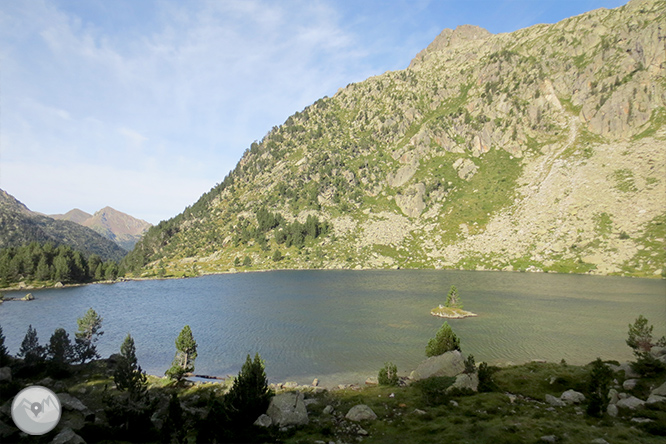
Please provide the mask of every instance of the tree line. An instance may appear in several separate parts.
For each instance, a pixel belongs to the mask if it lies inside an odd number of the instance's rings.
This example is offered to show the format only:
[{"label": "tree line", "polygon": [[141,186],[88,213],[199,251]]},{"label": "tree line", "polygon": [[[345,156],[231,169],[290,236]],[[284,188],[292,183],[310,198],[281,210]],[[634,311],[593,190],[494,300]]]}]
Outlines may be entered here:
[{"label": "tree line", "polygon": [[43,243],[34,242],[18,247],[10,247],[0,250],[0,287],[23,281],[30,282],[38,281],[43,282],[49,281],[67,283],[83,283],[102,280],[112,280],[125,273],[115,261],[103,261],[97,254],[92,254],[88,257],[81,252],[77,251],[66,245],[56,246],[51,242]]}]

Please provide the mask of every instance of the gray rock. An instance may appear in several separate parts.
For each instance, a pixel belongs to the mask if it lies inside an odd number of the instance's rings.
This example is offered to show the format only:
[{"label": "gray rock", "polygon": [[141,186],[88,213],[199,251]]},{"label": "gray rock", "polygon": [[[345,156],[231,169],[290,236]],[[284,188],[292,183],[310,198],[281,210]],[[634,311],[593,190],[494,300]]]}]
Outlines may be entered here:
[{"label": "gray rock", "polygon": [[4,367],[0,368],[0,382],[11,382],[12,380],[12,375],[11,368],[9,367]]},{"label": "gray rock", "polygon": [[423,415],[427,413],[426,411],[416,408],[413,412],[419,415]]},{"label": "gray rock", "polygon": [[289,382],[285,382],[283,385],[284,388],[295,388],[299,385],[297,384],[299,383],[291,381]]},{"label": "gray rock", "polygon": [[85,441],[70,428],[66,428],[59,432],[51,442],[51,444],[85,444]]},{"label": "gray rock", "polygon": [[448,392],[452,391],[456,389],[467,389],[471,390],[475,392],[478,391],[478,384],[479,382],[477,373],[469,374],[463,374],[456,375],[456,381],[445,391]]},{"label": "gray rock", "polygon": [[418,183],[408,187],[403,193],[398,193],[395,197],[395,202],[404,214],[411,217],[418,217],[425,208],[425,204],[423,200],[425,193],[425,185],[422,183]]},{"label": "gray rock", "polygon": [[271,417],[265,414],[261,414],[258,418],[254,423],[254,425],[262,427],[269,427],[272,425],[272,421]]},{"label": "gray rock", "polygon": [[88,409],[80,400],[66,393],[56,393],[57,396],[61,403],[63,408],[69,410],[73,410],[81,412],[87,411]]},{"label": "gray rock", "polygon": [[666,401],[666,397],[658,395],[653,395],[651,394],[646,401],[646,404],[653,404],[662,402]]},{"label": "gray rock", "polygon": [[650,353],[653,357],[658,358],[662,356],[666,355],[666,347],[662,347],[654,346],[650,351]]},{"label": "gray rock", "polygon": [[545,402],[549,404],[556,407],[562,407],[566,406],[566,403],[560,399],[553,396],[549,394],[545,394]]},{"label": "gray rock", "polygon": [[653,422],[653,420],[648,418],[640,418],[636,417],[631,419],[632,422],[638,423],[640,424]]},{"label": "gray rock", "polygon": [[609,403],[612,404],[616,404],[619,400],[619,396],[617,390],[613,389],[610,389],[608,395]]},{"label": "gray rock", "polygon": [[366,385],[370,385],[374,386],[378,385],[378,378],[376,377],[368,377],[365,382]]},{"label": "gray rock", "polygon": [[456,376],[464,371],[464,360],[460,351],[454,350],[440,355],[431,357],[419,364],[415,370],[411,372],[410,379],[417,380],[425,379],[434,376]]},{"label": "gray rock", "polygon": [[612,417],[617,417],[618,413],[618,408],[616,404],[609,404],[607,408],[607,414]]},{"label": "gray rock", "polygon": [[286,392],[273,396],[266,414],[271,418],[273,423],[282,427],[296,425],[303,425],[308,424],[309,420],[303,394],[299,392]]},{"label": "gray rock", "polygon": [[660,386],[651,391],[651,395],[666,396],[666,382]]},{"label": "gray rock", "polygon": [[371,408],[364,404],[360,404],[355,406],[350,409],[345,418],[352,421],[373,420],[377,418],[377,416]]},{"label": "gray rock", "polygon": [[449,404],[454,407],[458,407],[459,406],[458,402],[455,401],[455,400],[451,400],[450,399]]},{"label": "gray rock", "polygon": [[601,438],[598,438],[591,441],[591,444],[609,444],[605,439]]},{"label": "gray rock", "polygon": [[540,439],[542,442],[553,443],[557,442],[558,439],[557,436],[553,435],[545,435],[547,436],[542,436]]},{"label": "gray rock", "polygon": [[579,404],[585,401],[585,396],[581,393],[570,389],[566,391],[561,395],[560,399],[569,405],[575,404]]},{"label": "gray rock", "polygon": [[328,405],[323,409],[323,413],[326,414],[332,414],[334,411],[335,410],[333,406],[332,405]]},{"label": "gray rock", "polygon": [[316,377],[311,384],[313,387],[317,387],[319,385],[319,381]]},{"label": "gray rock", "polygon": [[616,404],[618,408],[626,408],[632,410],[634,410],[639,407],[644,406],[645,402],[633,396],[631,396],[624,399],[619,400],[617,404]]},{"label": "gray rock", "polygon": [[624,381],[623,385],[623,389],[626,390],[632,390],[636,387],[638,380],[636,379],[628,379]]},{"label": "gray rock", "polygon": [[453,163],[453,167],[457,170],[458,176],[462,179],[468,181],[472,178],[477,171],[478,167],[471,159],[465,158],[460,158]]},{"label": "gray rock", "polygon": [[629,362],[625,362],[617,366],[612,365],[610,366],[613,371],[617,373],[617,372],[624,371],[625,377],[626,378],[636,378],[640,376],[639,374],[634,371]]}]

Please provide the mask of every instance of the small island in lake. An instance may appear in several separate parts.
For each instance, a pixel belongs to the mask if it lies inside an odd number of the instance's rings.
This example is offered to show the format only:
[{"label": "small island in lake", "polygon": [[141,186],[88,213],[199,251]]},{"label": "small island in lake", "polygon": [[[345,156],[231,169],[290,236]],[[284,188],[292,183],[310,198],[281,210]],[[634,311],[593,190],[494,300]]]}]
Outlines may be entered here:
[{"label": "small island in lake", "polygon": [[477,316],[477,314],[464,310],[461,302],[459,298],[458,291],[454,284],[449,291],[445,305],[439,305],[438,307],[431,310],[431,314],[435,316],[446,318],[458,319]]}]

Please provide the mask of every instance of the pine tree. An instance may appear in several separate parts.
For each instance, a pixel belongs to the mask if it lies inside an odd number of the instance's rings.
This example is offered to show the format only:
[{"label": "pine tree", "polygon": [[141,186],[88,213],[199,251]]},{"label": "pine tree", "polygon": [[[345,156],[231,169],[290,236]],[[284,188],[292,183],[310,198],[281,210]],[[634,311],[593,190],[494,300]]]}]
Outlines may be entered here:
[{"label": "pine tree", "polygon": [[103,333],[101,326],[103,318],[98,315],[91,307],[82,317],[77,319],[78,330],[75,334],[76,352],[78,361],[84,363],[88,360],[101,357],[97,352],[95,343]]},{"label": "pine tree", "polygon": [[448,293],[446,302],[445,306],[449,308],[455,308],[462,309],[463,307],[459,297],[458,291],[455,285],[452,285]]},{"label": "pine tree", "polygon": [[173,444],[178,444],[186,442],[185,437],[186,433],[182,407],[176,393],[172,393],[169,403],[161,432],[161,442]]},{"label": "pine tree", "polygon": [[131,399],[137,400],[145,394],[147,387],[147,380],[146,375],[138,364],[135,345],[133,338],[128,334],[120,348],[120,358],[113,375],[116,386],[119,391],[127,391]]},{"label": "pine tree", "polygon": [[182,330],[176,340],[175,343],[177,351],[171,366],[166,372],[165,375],[172,379],[179,381],[183,378],[184,374],[194,371],[194,362],[197,356],[197,344],[193,337],[191,329],[187,324]]},{"label": "pine tree", "polygon": [[48,359],[56,365],[62,365],[70,363],[74,359],[75,355],[69,336],[63,328],[57,328],[51,337],[47,350]]},{"label": "pine tree", "polygon": [[239,421],[246,421],[253,422],[257,417],[266,412],[271,398],[273,394],[269,388],[263,362],[257,352],[253,361],[248,353],[246,360],[225,399],[232,415]]},{"label": "pine tree", "polygon": [[609,403],[608,394],[611,381],[613,377],[613,373],[611,369],[606,366],[599,357],[593,363],[588,382],[588,389],[589,403],[587,409],[587,414],[596,417],[602,417]]},{"label": "pine tree", "polygon": [[30,324],[28,330],[22,342],[17,356],[23,358],[25,363],[28,365],[32,365],[39,362],[43,361],[45,352],[44,347],[40,346],[36,330]]},{"label": "pine tree", "polygon": [[4,367],[8,362],[9,361],[9,357],[8,350],[5,344],[5,337],[2,330],[2,328],[0,325],[0,367]]},{"label": "pine tree", "polygon": [[459,339],[452,330],[448,323],[445,321],[436,334],[435,338],[430,339],[426,347],[426,356],[431,357],[440,355],[452,350],[460,350],[460,343]]}]

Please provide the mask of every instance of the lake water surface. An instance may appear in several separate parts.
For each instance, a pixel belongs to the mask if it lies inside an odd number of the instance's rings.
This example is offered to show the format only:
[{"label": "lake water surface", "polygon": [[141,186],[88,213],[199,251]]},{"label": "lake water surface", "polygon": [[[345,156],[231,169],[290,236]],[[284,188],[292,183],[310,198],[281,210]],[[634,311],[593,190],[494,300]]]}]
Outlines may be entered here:
[{"label": "lake water surface", "polygon": [[[431,309],[444,302],[451,284],[458,287],[465,309],[478,313],[479,317],[448,321],[461,340],[462,352],[474,354],[477,362],[502,363],[545,359],[556,362],[564,359],[571,364],[585,364],[597,358],[631,360],[631,352],[625,343],[629,323],[643,313],[655,327],[654,336],[666,335],[666,280],[657,280],[549,274],[427,270],[331,271],[310,270],[218,275],[178,280],[144,281],[33,291],[35,302],[6,302],[0,306],[0,321],[10,353],[16,354],[30,323],[35,327],[43,345],[58,326],[66,329],[73,340],[77,319],[91,306],[105,319],[98,349],[104,357],[117,352],[128,331],[134,337],[140,365],[150,374],[162,375],[170,365],[175,352],[174,340],[184,325],[189,323],[199,347],[195,373],[224,376],[238,372],[247,354],[259,353],[265,361],[268,377],[273,382],[291,380],[308,384],[316,376],[324,385],[362,381],[368,376],[375,376],[385,361],[393,361],[404,375],[424,359],[425,345],[445,320],[429,315]],[[10,297],[24,296],[26,291],[6,294]]]}]

